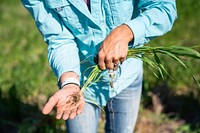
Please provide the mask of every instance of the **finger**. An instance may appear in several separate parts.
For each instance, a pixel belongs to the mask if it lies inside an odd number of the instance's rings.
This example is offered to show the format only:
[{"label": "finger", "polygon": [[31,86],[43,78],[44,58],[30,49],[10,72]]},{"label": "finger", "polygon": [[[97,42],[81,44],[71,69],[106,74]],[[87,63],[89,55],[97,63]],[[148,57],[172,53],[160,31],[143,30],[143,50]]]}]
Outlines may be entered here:
[{"label": "finger", "polygon": [[67,120],[69,118],[70,112],[71,111],[67,110],[63,112],[62,120],[63,118],[63,120]]},{"label": "finger", "polygon": [[62,116],[64,111],[62,110],[57,110],[56,117],[56,119],[61,119]]},{"label": "finger", "polygon": [[114,65],[113,69],[115,72],[118,68],[118,64],[116,65]]},{"label": "finger", "polygon": [[104,54],[101,53],[103,52],[99,52],[98,57],[98,63],[99,67],[101,70],[105,70],[106,69],[105,62],[104,63],[105,58]]},{"label": "finger", "polygon": [[118,60],[120,59],[115,59],[112,61],[114,65],[118,65],[120,61]]},{"label": "finger", "polygon": [[69,117],[70,119],[74,119],[76,115],[77,109],[78,108],[73,108],[75,109],[72,109],[70,114]]},{"label": "finger", "polygon": [[77,110],[76,114],[77,112],[77,115],[83,112],[85,102],[84,99],[83,95],[81,95],[80,102],[78,102]]},{"label": "finger", "polygon": [[122,64],[126,59],[127,54],[125,53],[124,52],[119,60],[121,63]]},{"label": "finger", "polygon": [[107,69],[112,70],[114,66],[113,62],[111,61],[113,60],[106,60],[105,63]]},{"label": "finger", "polygon": [[84,103],[82,104],[80,104],[77,109],[77,113],[76,111],[77,115],[78,115],[82,113],[84,109]]},{"label": "finger", "polygon": [[42,111],[43,114],[49,114],[50,110],[51,111],[58,101],[58,99],[54,94],[49,100],[47,103],[44,107]]},{"label": "finger", "polygon": [[127,59],[125,58],[120,58],[119,60],[121,64]]},{"label": "finger", "polygon": [[113,63],[118,63],[120,56],[119,58],[119,53],[115,53],[113,56]]},{"label": "finger", "polygon": [[122,54],[119,60],[121,63],[125,61],[126,59],[127,53],[125,52],[123,53]]}]

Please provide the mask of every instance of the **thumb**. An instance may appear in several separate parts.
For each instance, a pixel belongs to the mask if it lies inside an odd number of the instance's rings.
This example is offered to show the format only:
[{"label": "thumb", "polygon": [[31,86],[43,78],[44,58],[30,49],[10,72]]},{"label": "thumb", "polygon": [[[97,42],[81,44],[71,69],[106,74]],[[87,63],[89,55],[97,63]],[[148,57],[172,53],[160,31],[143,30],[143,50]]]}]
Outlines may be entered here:
[{"label": "thumb", "polygon": [[42,111],[43,114],[49,114],[50,112],[57,103],[58,101],[58,99],[54,94],[49,100],[44,107]]}]

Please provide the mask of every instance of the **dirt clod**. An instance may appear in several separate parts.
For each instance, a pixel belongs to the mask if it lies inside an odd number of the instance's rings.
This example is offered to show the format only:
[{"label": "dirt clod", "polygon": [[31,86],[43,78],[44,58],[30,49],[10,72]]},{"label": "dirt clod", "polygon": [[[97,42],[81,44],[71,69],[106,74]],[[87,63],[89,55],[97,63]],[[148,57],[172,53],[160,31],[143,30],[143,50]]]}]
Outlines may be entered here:
[{"label": "dirt clod", "polygon": [[66,104],[72,105],[76,105],[80,100],[81,94],[80,93],[76,93],[68,96],[69,98],[70,99],[66,101]]}]

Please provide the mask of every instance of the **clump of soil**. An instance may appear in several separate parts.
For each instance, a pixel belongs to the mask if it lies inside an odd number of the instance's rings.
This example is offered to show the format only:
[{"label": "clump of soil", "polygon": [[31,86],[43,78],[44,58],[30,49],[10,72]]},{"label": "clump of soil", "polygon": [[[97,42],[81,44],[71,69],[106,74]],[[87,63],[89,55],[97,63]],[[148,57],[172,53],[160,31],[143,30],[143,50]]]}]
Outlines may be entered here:
[{"label": "clump of soil", "polygon": [[67,99],[66,104],[72,106],[70,105],[74,106],[80,101],[81,93],[74,93],[74,94],[67,96]]}]

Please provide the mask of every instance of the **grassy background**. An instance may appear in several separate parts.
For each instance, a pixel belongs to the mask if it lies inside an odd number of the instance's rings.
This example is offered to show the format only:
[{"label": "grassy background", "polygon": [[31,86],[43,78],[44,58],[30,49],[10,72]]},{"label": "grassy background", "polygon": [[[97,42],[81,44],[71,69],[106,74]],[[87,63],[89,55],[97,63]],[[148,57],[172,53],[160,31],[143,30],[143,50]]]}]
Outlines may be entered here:
[{"label": "grassy background", "polygon": [[[6,0],[0,0],[0,85],[0,132],[12,133],[17,132],[27,133],[40,132],[44,133],[59,132],[65,132],[64,121],[56,121],[54,118],[54,111],[51,115],[47,116],[42,115],[40,110],[49,96],[57,90],[56,80],[47,62],[47,47],[40,34],[37,30],[31,17],[21,4],[20,1]],[[167,77],[164,79],[156,79],[145,65],[145,74],[142,101],[138,122],[136,128],[136,133],[158,133],[162,132],[171,133],[195,133],[200,132],[200,91],[196,84],[193,80],[189,72],[172,60],[164,57],[162,59],[168,70],[174,79],[173,81]],[[190,46],[195,45],[200,45],[200,41],[199,37],[200,33],[200,16],[200,1],[192,0],[177,0],[178,15],[179,17],[174,26],[172,31],[162,37],[157,38],[148,45],[164,45],[174,43],[178,45]],[[185,59],[185,62],[194,74],[196,78],[200,81],[200,71],[199,67],[200,61],[191,59]],[[99,132],[103,132],[104,115],[101,116]]]}]

